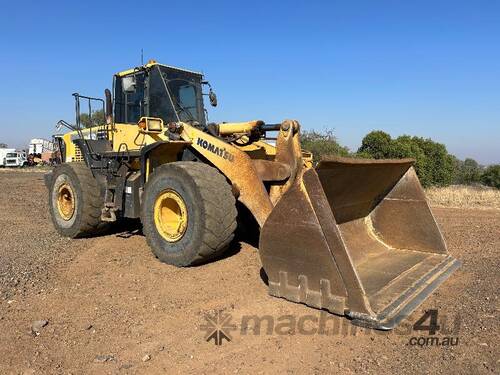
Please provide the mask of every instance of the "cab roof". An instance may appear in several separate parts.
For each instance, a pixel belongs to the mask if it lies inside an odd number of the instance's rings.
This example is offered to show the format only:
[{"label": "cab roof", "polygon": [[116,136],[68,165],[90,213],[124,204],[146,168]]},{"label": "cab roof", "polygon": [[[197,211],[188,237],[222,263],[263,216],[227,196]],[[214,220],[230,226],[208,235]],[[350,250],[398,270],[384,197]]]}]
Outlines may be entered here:
[{"label": "cab roof", "polygon": [[123,77],[138,71],[139,70],[152,67],[156,65],[164,67],[181,72],[197,75],[201,77],[203,77],[202,73],[176,67],[162,64],[159,63],[155,60],[150,60],[149,62],[141,67],[137,67],[120,72],[115,75],[122,77]]}]

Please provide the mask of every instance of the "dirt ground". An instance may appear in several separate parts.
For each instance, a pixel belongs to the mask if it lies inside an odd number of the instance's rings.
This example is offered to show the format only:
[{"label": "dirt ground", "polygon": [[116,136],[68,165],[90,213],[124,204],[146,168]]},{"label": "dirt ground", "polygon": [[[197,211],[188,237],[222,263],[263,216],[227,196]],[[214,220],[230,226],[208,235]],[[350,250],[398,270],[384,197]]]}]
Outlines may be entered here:
[{"label": "dirt ground", "polygon": [[[0,374],[80,374],[261,373],[440,373],[473,374],[500,373],[499,338],[499,286],[500,210],[471,210],[438,208],[434,210],[448,244],[450,253],[463,261],[463,267],[454,274],[397,330],[385,333],[352,327],[346,319],[324,315],[335,329],[313,333],[314,324],[309,321],[307,333],[291,325],[283,327],[276,323],[270,335],[266,328],[254,336],[254,326],[242,324],[242,318],[249,315],[268,316],[275,322],[296,321],[305,316],[321,317],[319,311],[269,296],[260,274],[261,266],[256,248],[244,243],[235,243],[228,257],[200,267],[179,269],[156,261],[135,223],[98,238],[73,240],[58,237],[50,222],[42,173],[3,171],[0,177]],[[410,345],[411,338],[429,337],[427,331],[413,331],[411,327],[427,309],[438,309],[441,328],[435,336],[441,339],[451,337],[460,340],[453,346]],[[231,341],[223,340],[221,346],[205,340],[206,315],[212,316],[218,311],[228,318]]]}]

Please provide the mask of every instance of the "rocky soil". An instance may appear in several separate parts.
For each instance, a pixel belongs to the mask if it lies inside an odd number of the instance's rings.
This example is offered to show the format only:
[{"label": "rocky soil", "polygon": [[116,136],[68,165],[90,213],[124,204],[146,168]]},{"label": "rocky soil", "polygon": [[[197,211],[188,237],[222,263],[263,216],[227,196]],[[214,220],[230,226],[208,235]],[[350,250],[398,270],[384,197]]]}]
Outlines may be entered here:
[{"label": "rocky soil", "polygon": [[[260,274],[261,265],[255,248],[244,242],[234,244],[229,256],[204,266],[180,269],[160,263],[155,259],[135,223],[114,230],[111,234],[93,239],[71,240],[59,237],[53,229],[47,209],[47,197],[41,173],[6,171],[0,175],[0,374],[97,374],[234,373],[400,373],[480,374],[499,373],[499,288],[500,210],[434,209],[451,254],[463,261],[463,267],[453,275],[397,330],[387,333],[355,328],[342,318],[326,315],[328,331],[309,333],[317,327],[309,323],[305,332],[296,325],[277,325],[285,319],[296,322],[307,315],[321,319],[319,311],[269,296]],[[409,344],[412,337],[429,337],[425,331],[413,331],[412,326],[427,309],[438,309],[441,328],[435,336],[441,340],[447,337],[459,338],[456,346],[423,346]],[[222,340],[222,346],[205,339],[210,325],[205,316],[226,318],[224,332],[228,332],[232,341]],[[243,324],[244,316],[254,315],[267,316],[275,323],[272,332],[262,329],[260,335],[254,335],[254,326]]]}]

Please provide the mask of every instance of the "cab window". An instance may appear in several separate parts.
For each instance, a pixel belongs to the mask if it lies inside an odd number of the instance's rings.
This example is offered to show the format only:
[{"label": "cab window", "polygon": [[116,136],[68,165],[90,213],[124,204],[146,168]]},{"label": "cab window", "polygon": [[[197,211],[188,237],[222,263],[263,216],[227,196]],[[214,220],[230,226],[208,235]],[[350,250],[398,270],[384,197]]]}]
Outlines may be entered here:
[{"label": "cab window", "polygon": [[117,77],[115,84],[115,121],[119,123],[128,123],[133,124],[137,123],[142,116],[145,116],[144,99],[144,73],[138,73],[138,74],[121,77]]}]

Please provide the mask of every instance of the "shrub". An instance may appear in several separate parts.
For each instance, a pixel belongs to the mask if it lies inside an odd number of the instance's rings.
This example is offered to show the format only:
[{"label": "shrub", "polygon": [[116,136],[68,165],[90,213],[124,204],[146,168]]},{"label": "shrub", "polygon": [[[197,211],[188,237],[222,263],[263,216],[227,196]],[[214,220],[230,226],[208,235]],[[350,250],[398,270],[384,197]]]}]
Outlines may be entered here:
[{"label": "shrub", "polygon": [[362,144],[358,150],[358,153],[362,153],[367,154],[376,159],[386,158],[390,151],[392,140],[389,134],[382,131],[372,131],[365,136],[362,141]]},{"label": "shrub", "polygon": [[389,134],[382,131],[372,131],[363,138],[362,144],[357,153],[367,153],[376,159],[389,158],[415,158],[415,169],[423,186],[438,185],[449,185],[453,180],[455,172],[454,163],[455,158],[447,152],[446,147],[442,144],[435,142],[429,139],[404,135],[392,140]]},{"label": "shrub", "polygon": [[419,137],[412,137],[412,141],[416,143],[424,153],[426,157],[426,172],[428,176],[429,182],[426,186],[433,185],[445,186],[452,183],[455,172],[453,162],[453,156],[448,153],[445,145],[434,141],[428,138],[426,139]]},{"label": "shrub", "polygon": [[412,158],[416,160],[414,165],[416,173],[419,177],[420,181],[423,186],[428,186],[432,185],[432,177],[429,172],[428,161],[426,155],[416,143],[412,141],[412,138],[408,136],[401,136],[392,142],[388,153],[386,157],[399,159],[404,158]]},{"label": "shrub", "polygon": [[474,159],[468,158],[463,161],[458,160],[455,179],[455,183],[460,184],[468,184],[466,185],[477,183],[480,181],[482,173],[482,168]]},{"label": "shrub", "polygon": [[339,156],[349,156],[349,152],[348,148],[340,145],[334,135],[332,130],[327,130],[322,132],[318,132],[313,130],[314,131],[304,131],[301,136],[301,140],[302,148],[313,153],[314,162],[318,162],[324,156],[336,155]]},{"label": "shrub", "polygon": [[482,183],[488,186],[495,187],[500,190],[500,164],[495,164],[497,165],[492,165],[488,166],[482,175],[480,179]]}]

